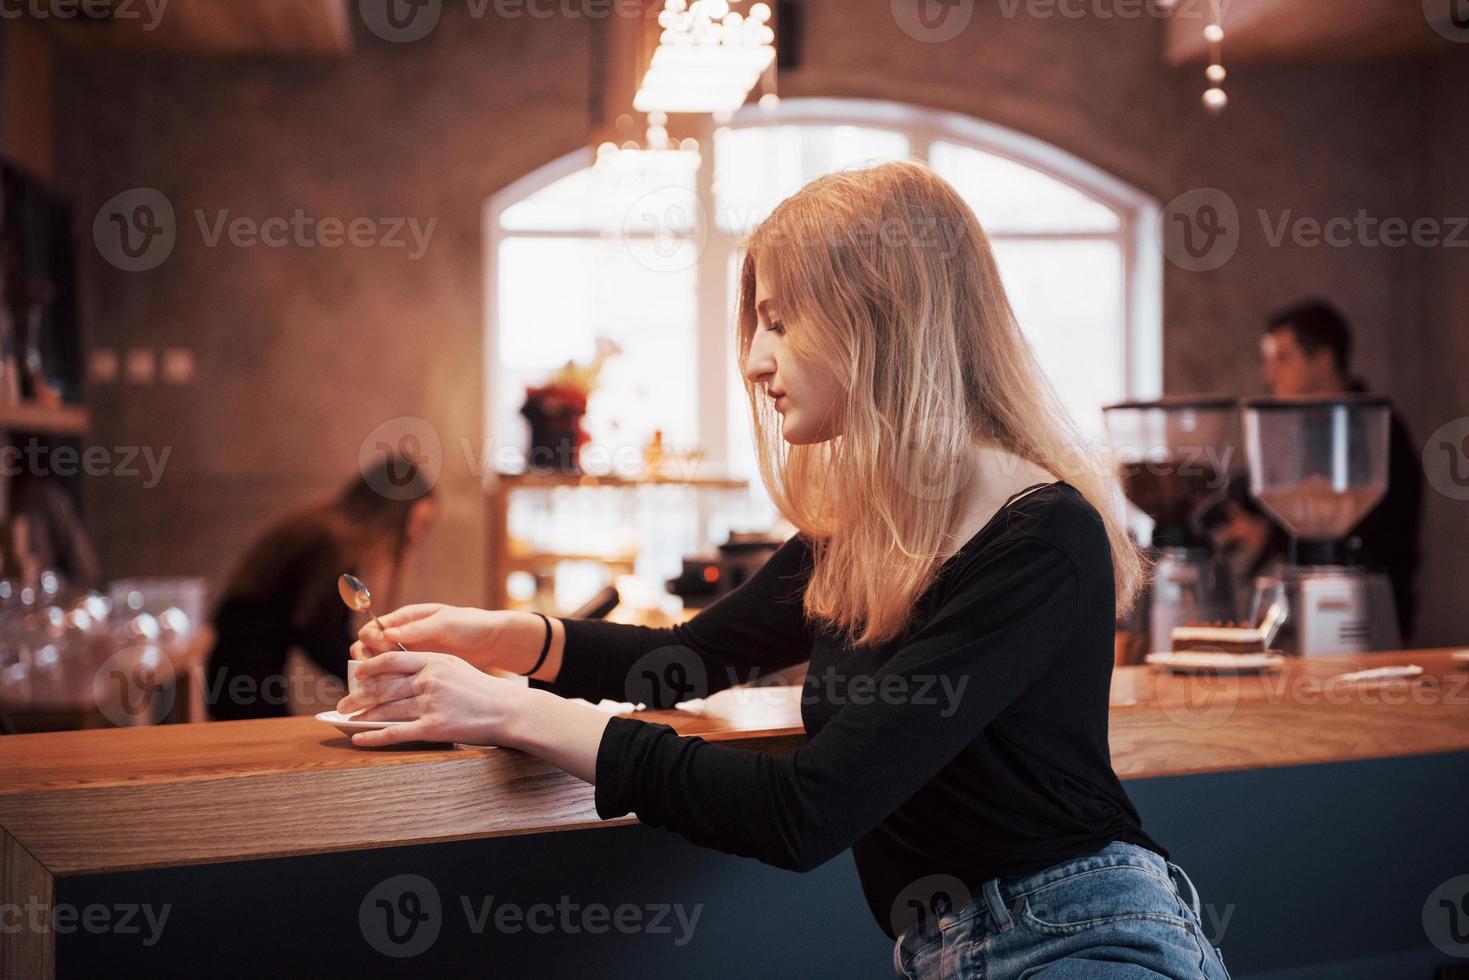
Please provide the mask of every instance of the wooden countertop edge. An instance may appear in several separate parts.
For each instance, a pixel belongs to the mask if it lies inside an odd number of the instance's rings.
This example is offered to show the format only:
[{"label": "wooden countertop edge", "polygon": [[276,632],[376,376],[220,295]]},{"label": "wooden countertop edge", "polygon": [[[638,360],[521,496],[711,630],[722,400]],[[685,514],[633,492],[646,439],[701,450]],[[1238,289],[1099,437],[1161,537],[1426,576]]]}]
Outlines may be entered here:
[{"label": "wooden countertop edge", "polygon": [[[296,718],[288,720],[313,733],[322,732],[319,744],[330,744],[350,753],[351,764],[343,765],[340,759],[306,763],[283,761],[277,766],[220,767],[177,771],[127,774],[76,781],[63,778],[48,781],[0,787],[0,816],[23,807],[23,800],[35,794],[56,791],[76,792],[109,787],[137,788],[192,782],[278,777],[287,775],[361,770],[370,771],[401,766],[419,766],[461,762],[467,757],[508,751],[494,746],[426,746],[374,751],[355,749],[344,735],[327,736],[325,725],[312,719]],[[732,730],[701,730],[704,719],[678,712],[645,712],[632,716],[644,721],[670,724],[685,735],[695,735],[711,742],[767,748],[773,740],[805,737],[802,726],[778,726]],[[89,741],[105,734],[178,731],[178,725],[127,729],[93,729],[9,737],[63,739],[80,736],[79,741]],[[251,722],[207,723],[214,731],[227,724],[255,724]]]},{"label": "wooden countertop edge", "polygon": [[1174,706],[1129,708],[1112,714],[1109,735],[1115,771],[1123,781],[1271,768],[1329,764],[1469,751],[1469,697],[1468,693],[1453,704],[1425,703],[1344,706],[1328,704],[1240,703],[1225,720],[1210,724],[1207,712],[1190,717]]},{"label": "wooden countertop edge", "polygon": [[[47,788],[0,798],[0,825],[56,875],[69,875],[279,857],[625,825],[635,821],[630,816],[607,822],[596,817],[592,787],[530,756],[513,751],[472,749],[413,765],[399,795],[384,797],[382,775],[407,776],[402,770],[367,767],[239,774],[161,782]],[[1179,715],[1176,708],[1141,707],[1114,714],[1111,729],[1114,765],[1125,780],[1469,751],[1469,712],[1444,711],[1441,704],[1404,704],[1343,711],[1339,705],[1239,704],[1223,720]],[[720,743],[778,752],[793,750],[805,737],[798,729],[712,735]]]},{"label": "wooden countertop edge", "polygon": [[[142,783],[113,783],[39,789],[0,797],[0,827],[55,875],[73,875],[369,849],[632,824],[635,816],[602,821],[595,812],[594,787],[531,756],[510,750],[469,747],[411,766],[411,779],[400,779],[404,770],[369,767],[255,772]],[[722,744],[778,753],[791,750],[806,738],[801,730],[775,729],[758,733],[723,733],[709,738]],[[383,776],[393,776],[396,795],[384,794]],[[425,805],[425,801],[444,800],[444,806]]]},{"label": "wooden countertop edge", "polygon": [[[55,875],[68,875],[311,854],[628,824],[633,818],[603,821],[596,817],[592,787],[522,752],[476,747],[404,753],[360,753],[302,765],[207,768],[208,749],[251,744],[252,729],[225,726],[270,725],[284,753],[294,744],[313,747],[338,743],[312,718],[189,726],[190,731],[136,730],[133,753],[176,738],[202,753],[200,771],[66,783],[39,782],[0,792],[0,829]],[[1451,683],[1368,688],[1311,699],[1282,693],[1265,700],[1231,697],[1232,686],[1200,688],[1209,696],[1196,703],[1133,704],[1110,714],[1113,763],[1126,780],[1469,751],[1469,683]],[[800,727],[730,728],[730,722],[680,711],[638,715],[723,744],[787,752],[805,740]],[[76,751],[109,733],[78,732],[52,736],[12,736],[75,742]]]}]

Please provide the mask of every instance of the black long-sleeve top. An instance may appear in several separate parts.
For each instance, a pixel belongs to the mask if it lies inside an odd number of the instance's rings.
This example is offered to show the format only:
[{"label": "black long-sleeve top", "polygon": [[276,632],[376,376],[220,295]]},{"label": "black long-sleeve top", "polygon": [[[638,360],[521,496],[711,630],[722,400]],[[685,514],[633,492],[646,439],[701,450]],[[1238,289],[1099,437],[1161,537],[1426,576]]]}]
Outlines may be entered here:
[{"label": "black long-sleeve top", "polygon": [[[341,551],[331,538],[323,534],[279,555],[280,563],[268,583],[258,583],[250,591],[228,590],[214,613],[215,644],[207,659],[205,695],[211,717],[216,721],[285,716],[290,713],[290,698],[285,684],[289,651],[299,648],[320,670],[345,684],[346,665],[355,635],[353,614],[340,599],[333,579],[325,583],[311,579],[321,566],[350,568],[349,559],[323,563],[318,556],[324,550]],[[299,607],[303,593],[317,597],[304,612]]]},{"label": "black long-sleeve top", "polygon": [[670,686],[698,696],[810,659],[801,705],[809,740],[785,757],[680,737],[668,726],[615,717],[605,730],[596,761],[596,806],[603,819],[635,812],[644,823],[676,831],[696,843],[790,869],[814,868],[851,846],[872,914],[889,935],[903,890],[928,875],[955,876],[976,896],[991,877],[1027,874],[1122,839],[1167,854],[1142,831],[1138,816],[1110,764],[1107,725],[1113,653],[1114,587],[1110,548],[1100,517],[1076,489],[1058,482],[1008,503],[947,562],[919,601],[905,635],[877,648],[853,648],[803,617],[801,596],[812,567],[809,542],[800,534],[787,541],[749,581],[679,627],[657,629],[594,621],[567,620],[564,662],[555,683],[538,685],[572,697],[623,699],[644,682],[638,675],[676,662]]},{"label": "black long-sleeve top", "polygon": [[[1387,573],[1393,590],[1400,630],[1405,641],[1411,638],[1415,627],[1417,604],[1415,580],[1419,568],[1423,497],[1423,473],[1419,450],[1401,416],[1393,409],[1390,419],[1388,484],[1385,496],[1352,532],[1347,541],[1348,560],[1381,569]],[[1366,391],[1366,386],[1358,383],[1351,390]]]}]

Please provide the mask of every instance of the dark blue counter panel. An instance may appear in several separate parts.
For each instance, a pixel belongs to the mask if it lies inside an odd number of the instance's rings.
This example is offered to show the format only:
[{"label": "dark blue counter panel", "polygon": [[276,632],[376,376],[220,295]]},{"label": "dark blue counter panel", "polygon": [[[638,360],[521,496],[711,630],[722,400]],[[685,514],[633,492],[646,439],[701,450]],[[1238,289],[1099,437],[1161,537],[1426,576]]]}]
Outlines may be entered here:
[{"label": "dark blue counter panel", "polygon": [[[891,975],[891,948],[866,911],[849,853],[804,876],[697,848],[675,836],[640,826],[365,852],[60,879],[57,898],[77,919],[57,938],[60,976],[311,976],[882,977]],[[1441,883],[1469,872],[1469,753],[1138,781],[1127,784],[1149,828],[1187,869],[1203,895],[1206,922],[1236,977],[1431,979],[1436,964],[1469,965],[1469,934],[1457,959],[1434,948],[1429,932],[1452,943],[1448,911],[1425,921],[1424,904]]]}]

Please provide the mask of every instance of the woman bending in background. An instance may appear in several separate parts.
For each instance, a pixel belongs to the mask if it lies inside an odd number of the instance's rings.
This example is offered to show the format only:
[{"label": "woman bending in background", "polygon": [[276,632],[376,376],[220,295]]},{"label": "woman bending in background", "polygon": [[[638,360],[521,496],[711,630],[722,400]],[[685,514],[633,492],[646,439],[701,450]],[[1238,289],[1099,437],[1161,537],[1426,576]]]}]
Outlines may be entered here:
[{"label": "woman bending in background", "polygon": [[286,668],[289,651],[299,649],[321,671],[344,682],[348,649],[354,635],[353,614],[340,599],[337,584],[341,574],[349,571],[371,584],[382,584],[381,608],[391,608],[410,548],[419,542],[437,514],[430,489],[412,462],[390,457],[352,482],[334,499],[287,516],[265,530],[248,549],[231,578],[214,617],[215,645],[209,656],[204,691],[212,719],[223,720],[289,715]]}]

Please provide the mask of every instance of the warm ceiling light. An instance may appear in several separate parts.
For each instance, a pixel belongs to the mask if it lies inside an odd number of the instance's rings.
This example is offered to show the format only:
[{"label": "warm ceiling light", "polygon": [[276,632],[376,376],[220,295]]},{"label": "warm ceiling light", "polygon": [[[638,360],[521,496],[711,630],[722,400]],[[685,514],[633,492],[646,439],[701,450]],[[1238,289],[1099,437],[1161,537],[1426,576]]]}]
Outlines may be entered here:
[{"label": "warm ceiling light", "polygon": [[1217,114],[1223,111],[1228,104],[1228,96],[1221,86],[1228,73],[1223,65],[1221,48],[1224,35],[1222,24],[1225,0],[1211,0],[1211,21],[1204,27],[1204,37],[1210,48],[1211,54],[1210,62],[1205,73],[1210,84],[1203,94],[1202,100],[1205,107],[1212,113]]},{"label": "warm ceiling light", "polygon": [[634,108],[641,112],[708,113],[733,111],[741,106],[775,59],[774,35],[769,23],[771,8],[764,2],[752,4],[747,16],[731,8],[730,0],[667,0],[657,20],[663,29],[649,67],[634,98]]}]

